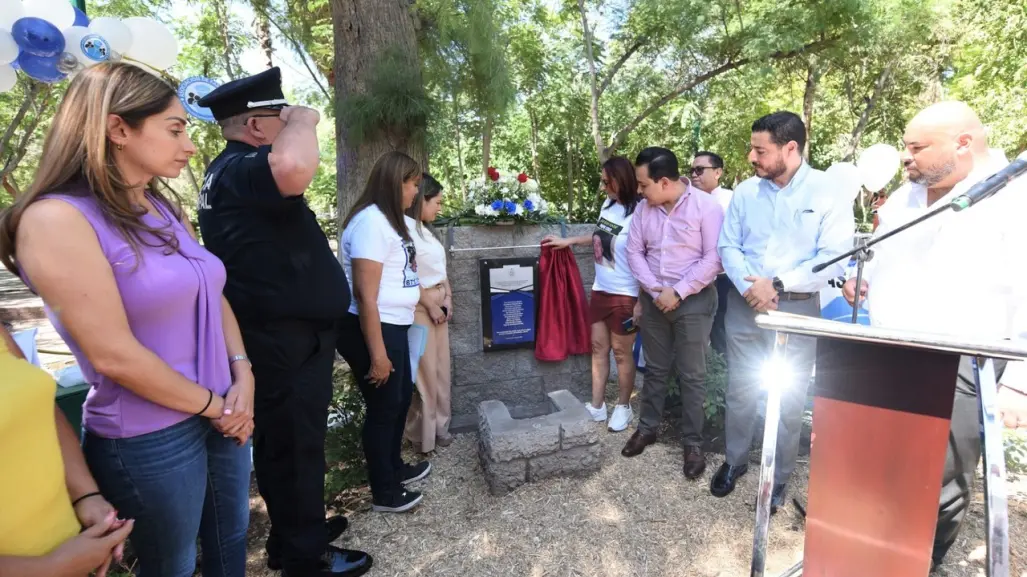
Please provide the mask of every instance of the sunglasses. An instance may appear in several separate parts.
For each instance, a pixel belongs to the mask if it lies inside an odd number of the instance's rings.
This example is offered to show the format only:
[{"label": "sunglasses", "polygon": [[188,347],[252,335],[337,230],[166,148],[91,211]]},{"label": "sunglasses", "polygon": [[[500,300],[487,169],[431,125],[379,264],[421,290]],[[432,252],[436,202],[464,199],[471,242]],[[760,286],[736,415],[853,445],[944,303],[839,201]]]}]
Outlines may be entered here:
[{"label": "sunglasses", "polygon": [[690,174],[693,176],[701,176],[705,170],[710,169],[715,169],[715,167],[709,166],[695,166],[690,169]]}]

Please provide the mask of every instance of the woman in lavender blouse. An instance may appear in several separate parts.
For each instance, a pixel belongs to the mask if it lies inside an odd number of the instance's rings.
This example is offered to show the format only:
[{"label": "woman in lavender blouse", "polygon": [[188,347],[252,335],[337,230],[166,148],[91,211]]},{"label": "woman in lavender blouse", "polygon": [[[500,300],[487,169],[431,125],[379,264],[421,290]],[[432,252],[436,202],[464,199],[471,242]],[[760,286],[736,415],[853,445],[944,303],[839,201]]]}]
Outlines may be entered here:
[{"label": "woman in lavender blouse", "polygon": [[91,388],[84,406],[84,454],[99,488],[95,501],[136,522],[131,537],[141,577],[190,577],[195,571],[197,537],[202,541],[202,574],[207,577],[244,576],[250,469],[248,441],[252,430],[253,380],[235,317],[222,294],[226,274],[222,263],[195,240],[189,221],[158,179],[175,178],[196,151],[185,130],[188,119],[172,85],[129,64],[101,64],[79,73],[71,83],[50,128],[34,183],[0,219],[0,259],[42,297],[50,320],[75,355]]}]

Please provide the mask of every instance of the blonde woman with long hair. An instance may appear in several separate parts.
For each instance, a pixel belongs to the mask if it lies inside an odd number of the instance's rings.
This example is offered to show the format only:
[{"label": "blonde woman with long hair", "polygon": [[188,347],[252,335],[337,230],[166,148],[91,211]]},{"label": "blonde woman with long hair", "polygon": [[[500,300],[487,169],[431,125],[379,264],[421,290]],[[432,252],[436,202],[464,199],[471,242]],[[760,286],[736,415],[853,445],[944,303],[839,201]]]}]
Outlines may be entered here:
[{"label": "blonde woman with long hair", "polygon": [[91,388],[85,403],[83,452],[98,486],[96,498],[108,500],[120,516],[136,520],[131,539],[142,577],[189,577],[195,570],[197,537],[203,542],[202,573],[205,577],[245,575],[250,466],[248,441],[252,428],[253,381],[235,317],[222,294],[225,281],[224,265],[197,242],[176,198],[157,179],[177,177],[196,150],[185,131],[188,120],[174,88],[161,79],[129,64],[101,64],[78,74],[68,88],[44,143],[43,161],[29,190],[0,218],[0,260],[43,298],[50,321],[75,355]]}]

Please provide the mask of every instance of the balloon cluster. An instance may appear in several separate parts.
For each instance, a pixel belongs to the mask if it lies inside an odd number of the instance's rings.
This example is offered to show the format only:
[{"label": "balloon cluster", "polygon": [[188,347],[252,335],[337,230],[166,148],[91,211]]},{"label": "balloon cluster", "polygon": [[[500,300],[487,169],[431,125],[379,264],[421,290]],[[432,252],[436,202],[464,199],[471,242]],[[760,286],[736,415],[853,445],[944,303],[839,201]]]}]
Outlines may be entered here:
[{"label": "balloon cluster", "polygon": [[126,61],[154,72],[164,71],[176,63],[179,43],[165,25],[153,19],[136,17],[122,19],[101,17],[90,20],[67,0],[0,0],[0,93],[11,90],[17,82],[17,69],[37,81],[48,83],[58,82],[79,71],[105,61]]},{"label": "balloon cluster", "polygon": [[850,203],[858,196],[863,187],[872,192],[879,192],[893,179],[900,166],[900,154],[896,148],[888,144],[880,143],[867,148],[860,156],[857,163],[843,162],[836,163],[829,167],[826,172],[837,183],[842,194]]}]

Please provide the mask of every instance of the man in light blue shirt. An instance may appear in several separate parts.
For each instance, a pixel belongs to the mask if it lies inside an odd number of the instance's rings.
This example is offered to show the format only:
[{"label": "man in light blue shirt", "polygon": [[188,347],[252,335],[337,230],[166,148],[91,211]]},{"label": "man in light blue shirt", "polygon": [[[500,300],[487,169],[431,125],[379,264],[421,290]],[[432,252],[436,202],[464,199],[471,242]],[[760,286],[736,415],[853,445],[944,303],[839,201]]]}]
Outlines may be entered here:
[{"label": "man in light blue shirt", "polygon": [[[845,273],[841,263],[814,274],[812,268],[851,249],[854,230],[853,207],[822,171],[811,168],[801,156],[807,135],[803,121],[792,112],[777,112],[758,119],[752,126],[750,159],[758,176],[738,185],[724,221],[718,245],[723,266],[735,290],[729,291],[725,323],[727,341],[728,389],[726,396],[726,459],[711,482],[711,493],[719,497],[728,495],[745,472],[758,409],[761,369],[773,347],[773,332],[756,327],[755,315],[771,310],[820,317],[818,291],[827,285],[828,280]],[[785,351],[792,375],[782,397],[772,508],[774,512],[784,501],[786,486],[797,457],[807,390],[815,357],[815,338],[789,335]]]}]

